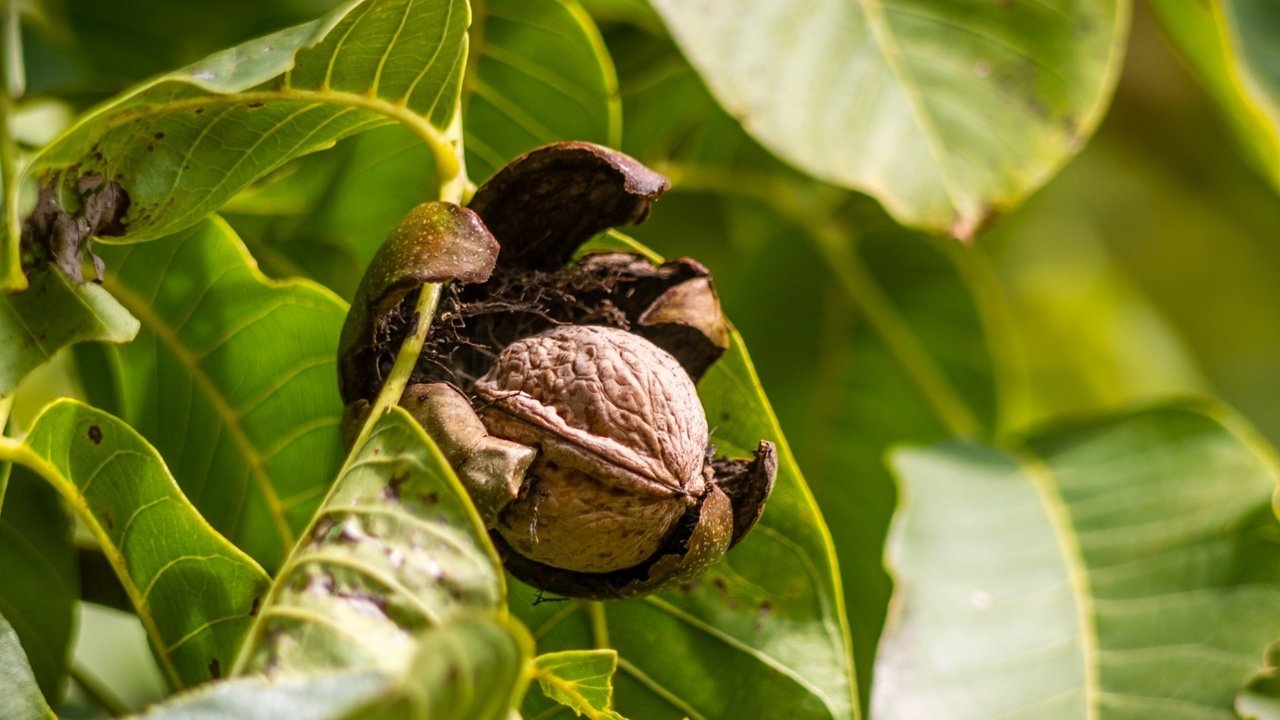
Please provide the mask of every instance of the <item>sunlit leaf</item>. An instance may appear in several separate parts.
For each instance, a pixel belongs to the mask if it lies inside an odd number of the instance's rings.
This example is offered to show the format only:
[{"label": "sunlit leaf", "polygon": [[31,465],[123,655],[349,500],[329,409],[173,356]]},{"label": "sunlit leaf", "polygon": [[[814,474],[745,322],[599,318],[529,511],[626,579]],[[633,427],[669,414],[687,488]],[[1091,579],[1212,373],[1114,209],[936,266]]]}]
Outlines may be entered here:
[{"label": "sunlit leaf", "polygon": [[613,691],[612,680],[617,668],[617,652],[609,649],[547,653],[534,658],[533,673],[544,695],[569,708],[579,717],[585,716],[591,720],[624,720],[621,715],[613,711]]},{"label": "sunlit leaf", "polygon": [[399,408],[380,419],[366,442],[355,450],[306,534],[277,575],[237,666],[239,672],[316,672],[343,669],[382,669],[396,674],[415,660],[418,631],[440,624],[460,612],[480,609],[500,614],[504,590],[499,563],[476,512],[443,457],[417,424]]},{"label": "sunlit leaf", "polygon": [[1150,4],[1167,34],[1217,103],[1259,170],[1280,189],[1280,66],[1275,61],[1275,42],[1280,30],[1280,6],[1256,0],[1218,0],[1202,3],[1190,3],[1177,0],[1154,0]]},{"label": "sunlit leaf", "polygon": [[55,720],[56,716],[49,707],[41,693],[18,637],[3,615],[0,615],[0,698],[4,698],[4,706],[7,716],[17,720]]},{"label": "sunlit leaf", "polygon": [[873,710],[878,718],[1229,717],[1237,691],[1262,665],[1266,648],[1280,633],[1280,549],[1271,499],[1278,478],[1267,448],[1236,420],[1216,410],[1167,407],[1035,435],[1015,454],[961,443],[899,451],[892,460],[903,486],[904,499],[888,555],[900,591],[877,665]]},{"label": "sunlit leaf", "polygon": [[[575,139],[615,145],[619,142],[620,122],[615,73],[594,25],[573,0],[493,0],[475,3],[468,64],[462,94],[467,169],[472,178],[480,183],[497,168],[529,149],[552,141]],[[297,170],[235,200],[230,220],[253,242],[253,249],[269,272],[281,275],[307,275],[349,297],[376,249],[409,209],[421,201],[432,187],[430,150],[405,127],[389,127],[360,135],[329,152],[300,160]]]},{"label": "sunlit leaf", "polygon": [[1038,3],[954,2],[927,0],[891,4],[826,0],[802,7],[767,0],[733,3],[657,0],[654,4],[679,44],[731,115],[777,155],[822,179],[873,194],[902,222],[969,238],[990,216],[1011,209],[1081,147],[1099,121],[1117,75],[1128,25],[1129,3],[1122,0],[1053,0]]},{"label": "sunlit leaf", "polygon": [[[73,631],[74,604],[79,595],[79,581],[70,520],[55,490],[25,467],[12,467],[0,509],[0,579],[0,614],[18,635],[43,695],[55,706],[60,704],[68,671],[68,654]],[[4,485],[3,477],[6,467],[0,467],[0,486]]]},{"label": "sunlit leaf", "polygon": [[124,422],[76,401],[63,399],[49,406],[37,419],[23,443],[7,440],[0,444],[0,457],[24,464],[37,472],[63,495],[107,555],[146,630],[165,677],[173,686],[182,687],[218,677],[228,668],[268,586],[268,577],[254,562],[217,533],[200,516],[182,494],[155,450]]},{"label": "sunlit leaf", "polygon": [[[400,121],[446,154],[443,134],[457,108],[469,10],[464,0],[355,0],[318,20],[281,31],[213,55],[193,65],[156,78],[92,111],[42,151],[25,171],[36,180],[54,177],[65,205],[79,178],[91,174],[121,185],[130,197],[124,241],[148,240],[174,233],[198,221],[254,180],[291,159],[332,145],[336,140],[379,125]],[[19,184],[8,192],[8,239],[0,248],[0,287],[13,288],[23,285],[18,268]]]},{"label": "sunlit leaf", "polygon": [[177,697],[138,717],[142,720],[386,720],[429,718],[433,720],[507,720],[511,707],[525,687],[525,665],[532,651],[527,632],[517,625],[485,615],[458,617],[441,626],[427,629],[415,638],[418,650],[412,664],[399,673],[354,669],[345,671],[267,679],[257,675],[211,684]]},{"label": "sunlit leaf", "polygon": [[60,348],[79,342],[94,341],[117,343],[128,342],[138,333],[139,323],[105,290],[96,284],[74,285],[60,272],[49,268],[32,274],[29,288],[19,293],[0,293],[0,346],[5,349],[0,355],[0,397],[8,396],[31,371],[50,360]]},{"label": "sunlit leaf", "polygon": [[234,232],[216,216],[163,241],[102,250],[110,271],[104,285],[143,324],[135,342],[107,349],[108,383],[116,400],[106,407],[130,423],[160,451],[189,499],[212,525],[269,569],[277,566],[311,516],[343,458],[339,429],[342,407],[336,392],[335,349],[347,306],[333,294],[307,281],[272,282],[263,277]]}]

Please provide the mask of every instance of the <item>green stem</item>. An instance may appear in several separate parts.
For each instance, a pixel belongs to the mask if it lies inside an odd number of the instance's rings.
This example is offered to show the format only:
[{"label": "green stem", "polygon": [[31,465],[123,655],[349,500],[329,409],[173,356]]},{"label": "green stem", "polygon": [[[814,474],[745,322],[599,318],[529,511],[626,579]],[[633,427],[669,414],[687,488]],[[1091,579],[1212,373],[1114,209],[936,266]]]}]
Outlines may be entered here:
[{"label": "green stem", "polygon": [[589,620],[594,644],[597,649],[607,649],[611,647],[608,630],[607,620],[604,605],[601,601],[587,601],[585,605]]},{"label": "green stem", "polygon": [[928,355],[908,324],[898,312],[862,261],[841,234],[825,232],[819,235],[819,241],[840,283],[922,396],[952,435],[962,437],[973,437],[981,434],[981,426],[963,399]]},{"label": "green stem", "polygon": [[112,717],[122,717],[129,713],[130,708],[122,701],[100,680],[90,673],[77,662],[72,661],[70,668],[70,675],[89,700]]},{"label": "green stem", "polygon": [[[0,512],[2,512],[12,467],[11,462],[0,461]],[[12,397],[0,398],[0,438],[4,437],[7,427],[9,414],[12,404]]]},{"label": "green stem", "polygon": [[16,37],[18,19],[16,3],[11,0],[0,0],[0,7],[3,13],[2,27],[0,27],[0,183],[6,196],[10,196],[17,171],[17,150],[11,134],[12,95],[13,83],[10,77],[14,69],[11,63],[15,49],[10,41]]},{"label": "green stem", "polygon": [[939,419],[953,436],[979,436],[983,427],[962,397],[927,353],[907,322],[898,312],[853,247],[847,229],[835,223],[836,204],[834,200],[815,200],[794,188],[787,180],[770,173],[751,172],[733,168],[710,168],[679,164],[660,166],[681,189],[735,194],[765,204],[786,220],[808,231],[826,258],[840,285]]}]

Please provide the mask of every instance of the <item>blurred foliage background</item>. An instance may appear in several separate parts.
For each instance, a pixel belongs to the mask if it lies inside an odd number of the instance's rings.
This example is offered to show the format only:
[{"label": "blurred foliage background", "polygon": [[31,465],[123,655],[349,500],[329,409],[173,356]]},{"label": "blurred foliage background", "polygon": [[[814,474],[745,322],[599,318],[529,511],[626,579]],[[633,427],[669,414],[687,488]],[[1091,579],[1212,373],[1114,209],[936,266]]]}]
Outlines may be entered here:
[{"label": "blurred foliage background", "polygon": [[[618,68],[623,111],[622,148],[670,173],[675,187],[634,235],[663,254],[697,257],[714,272],[725,308],[745,337],[763,382],[829,523],[842,565],[861,687],[866,688],[891,586],[879,560],[895,497],[883,456],[892,445],[940,441],[952,433],[889,352],[855,298],[873,278],[871,302],[904,319],[919,350],[957,390],[961,417],[999,438],[1014,437],[1054,417],[1095,414],[1166,396],[1214,394],[1241,411],[1272,441],[1280,441],[1280,332],[1280,198],[1244,160],[1221,118],[1139,4],[1117,94],[1101,127],[1082,152],[1028,202],[977,236],[970,246],[902,229],[869,198],[829,188],[788,170],[754,143],[719,109],[648,11],[630,2],[589,2]],[[196,2],[48,2],[24,35],[28,103],[20,107],[19,125],[34,138],[70,113],[39,99],[46,94],[73,98],[80,109],[138,80],[262,33],[315,16],[335,3],[330,0],[231,0]],[[324,243],[325,253],[316,253],[317,222],[280,226],[262,222],[249,196],[233,207],[231,218],[270,273],[308,273],[350,295],[337,268],[361,260],[362,249]],[[162,694],[142,638],[125,615],[85,607],[76,653],[132,706]],[[408,206],[422,191],[394,174],[418,155],[378,165],[383,191],[352,181],[335,202],[356,215],[365,205]],[[351,171],[336,161],[357,139],[307,162],[339,174]]]}]

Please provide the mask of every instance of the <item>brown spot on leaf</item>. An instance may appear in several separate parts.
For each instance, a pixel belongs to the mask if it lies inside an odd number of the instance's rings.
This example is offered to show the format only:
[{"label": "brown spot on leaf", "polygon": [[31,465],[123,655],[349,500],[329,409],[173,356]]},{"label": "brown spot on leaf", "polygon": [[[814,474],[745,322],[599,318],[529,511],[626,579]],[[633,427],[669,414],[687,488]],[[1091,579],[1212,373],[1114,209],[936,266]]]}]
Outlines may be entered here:
[{"label": "brown spot on leaf", "polygon": [[210,675],[213,679],[217,679],[221,678],[221,670],[219,661],[216,657],[209,660],[208,669]]},{"label": "brown spot on leaf", "polygon": [[87,434],[90,441],[97,445],[101,444],[103,438],[103,434],[99,426],[93,425],[88,428]]}]

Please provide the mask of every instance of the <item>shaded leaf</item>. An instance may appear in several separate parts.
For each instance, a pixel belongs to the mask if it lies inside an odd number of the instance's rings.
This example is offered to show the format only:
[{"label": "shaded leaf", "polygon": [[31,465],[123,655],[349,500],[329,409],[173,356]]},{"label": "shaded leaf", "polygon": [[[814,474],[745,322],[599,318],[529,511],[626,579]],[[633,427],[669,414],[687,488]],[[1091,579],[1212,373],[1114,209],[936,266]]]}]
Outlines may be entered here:
[{"label": "shaded leaf", "polygon": [[55,490],[24,466],[13,466],[0,502],[0,563],[0,613],[18,635],[42,692],[53,707],[60,704],[65,688],[69,662],[68,655],[74,627],[74,604],[79,596],[79,580],[70,519]]},{"label": "shaded leaf", "polygon": [[0,346],[5,349],[0,355],[0,397],[8,396],[30,372],[50,360],[57,350],[75,343],[90,341],[117,343],[128,342],[136,336],[140,324],[106,291],[96,284],[74,285],[61,272],[50,267],[31,274],[29,288],[16,294],[0,293]]},{"label": "shaded leaf", "polygon": [[544,695],[573,710],[576,717],[585,715],[592,720],[623,720],[622,716],[612,710],[613,702],[613,689],[612,680],[617,668],[617,651],[611,649],[583,650],[547,653],[534,658],[533,673]]},{"label": "shaded leaf", "polygon": [[147,438],[166,460],[190,500],[213,526],[269,569],[277,567],[309,520],[343,458],[339,430],[342,408],[335,391],[337,339],[346,313],[346,304],[327,291],[306,281],[273,282],[264,278],[234,232],[218,217],[203,221],[164,242],[103,249],[110,270],[104,286],[141,321],[143,329],[134,343],[106,349],[108,376],[99,380],[113,390],[115,401],[107,406]]},{"label": "shaded leaf", "polygon": [[658,0],[654,4],[678,43],[728,111],[755,137],[785,160],[826,181],[874,194],[899,221],[968,238],[995,213],[1007,211],[1043,182],[1080,147],[1099,121],[1118,73],[1130,6],[1121,0],[1053,1],[1042,3],[956,3],[920,0],[906,4],[854,3],[827,0],[798,8],[765,0],[743,4]]},{"label": "shaded leaf", "polygon": [[878,664],[873,709],[881,718],[952,717],[1126,717],[1229,718],[1237,690],[1261,666],[1267,645],[1280,634],[1280,552],[1271,500],[1278,479],[1266,447],[1237,421],[1215,410],[1166,407],[1036,435],[1016,454],[961,443],[898,452],[892,461],[903,485],[903,501],[888,557],[900,586]]},{"label": "shaded leaf", "polygon": [[324,503],[278,574],[237,663],[237,672],[299,673],[347,669],[380,669],[395,673],[412,663],[417,651],[416,634],[463,611],[481,609],[500,614],[504,589],[499,563],[476,512],[443,457],[418,426],[403,410],[396,408],[378,421],[366,442],[355,448]]},{"label": "shaded leaf", "polygon": [[[93,111],[41,151],[26,169],[26,177],[53,178],[64,197],[72,195],[79,178],[92,173],[122,186],[131,200],[124,222],[127,242],[154,239],[189,227],[256,179],[294,157],[328,147],[340,138],[393,121],[407,125],[441,153],[438,160],[454,162],[442,135],[456,111],[469,10],[464,0],[356,0],[313,22],[290,28],[215,54],[198,63],[149,81]],[[19,219],[17,187],[8,189],[8,241],[0,246],[0,288],[20,287],[17,250]]]},{"label": "shaded leaf", "polygon": [[14,720],[55,720],[56,716],[45,701],[36,682],[18,637],[3,615],[0,615],[0,697],[4,698],[6,715]]},{"label": "shaded leaf", "polygon": [[1175,0],[1154,0],[1149,5],[1159,19],[1165,32],[1215,100],[1259,171],[1280,189],[1280,69],[1274,57],[1275,39],[1280,32],[1280,6],[1255,0],[1216,0],[1210,3],[1188,3]]},{"label": "shaded leaf", "polygon": [[123,421],[73,400],[60,400],[47,407],[35,422],[23,443],[7,440],[0,444],[0,457],[32,467],[63,495],[112,563],[146,631],[167,681],[177,688],[219,677],[230,665],[268,583],[267,575],[248,557],[215,532],[186,500],[155,450]]},{"label": "shaded leaf", "polygon": [[[471,176],[479,181],[529,148],[553,141],[575,139],[617,145],[620,125],[615,73],[595,27],[573,0],[495,0],[475,3],[467,70],[462,92],[466,159]],[[408,211],[427,195],[432,185],[430,150],[405,127],[378,129],[342,143],[331,152],[310,156],[272,181],[237,198],[230,209],[231,220],[253,244],[253,250],[268,271],[278,275],[307,275],[349,297],[377,248]]]},{"label": "shaded leaf", "polygon": [[475,4],[477,21],[472,31],[471,68],[463,84],[465,143],[469,171],[478,182],[531,148],[556,140],[579,140],[614,146],[620,142],[620,108],[615,71],[595,24],[575,0],[478,0]]}]

